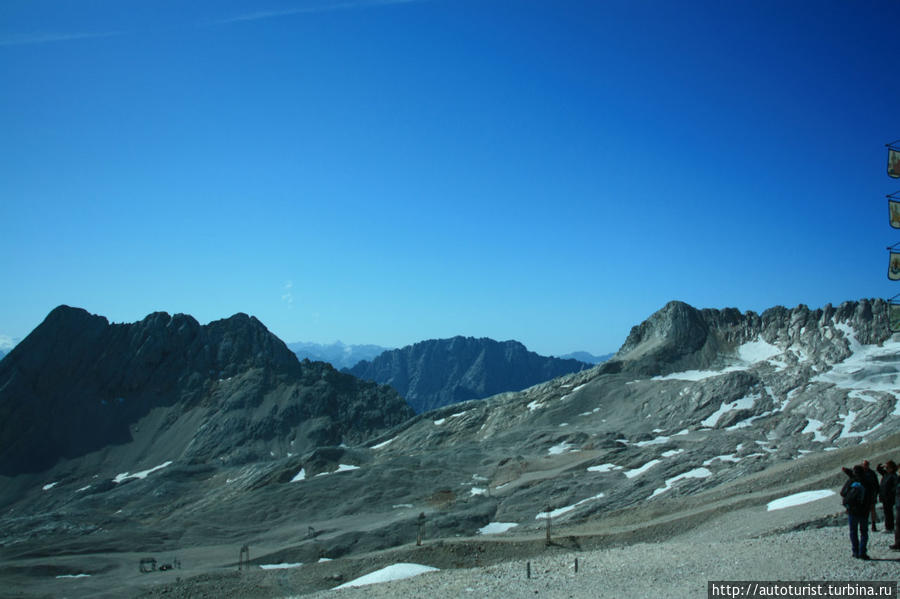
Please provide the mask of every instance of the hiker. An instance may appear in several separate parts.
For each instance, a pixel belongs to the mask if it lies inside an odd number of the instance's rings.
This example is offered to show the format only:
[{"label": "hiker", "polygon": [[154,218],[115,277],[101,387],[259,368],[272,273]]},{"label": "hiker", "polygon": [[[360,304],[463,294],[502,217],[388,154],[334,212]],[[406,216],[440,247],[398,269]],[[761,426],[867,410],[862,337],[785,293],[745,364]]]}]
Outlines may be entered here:
[{"label": "hiker", "polygon": [[885,530],[893,533],[895,525],[894,510],[894,505],[896,497],[896,489],[898,481],[897,469],[897,465],[893,460],[889,460],[883,465],[879,464],[876,469],[882,476],[879,493],[879,496],[882,504],[884,515]]},{"label": "hiker", "polygon": [[841,495],[848,514],[849,533],[853,557],[865,560],[870,559],[867,553],[868,531],[868,520],[870,503],[864,482],[865,476],[865,469],[860,465],[855,465],[852,471],[846,468],[842,469],[849,477],[841,491]]},{"label": "hiker", "polygon": [[877,475],[870,467],[868,460],[863,460],[862,465],[864,473],[862,482],[866,487],[869,504],[869,511],[871,518],[871,528],[873,532],[877,531],[876,523],[877,519],[876,506],[879,490],[879,483]]}]

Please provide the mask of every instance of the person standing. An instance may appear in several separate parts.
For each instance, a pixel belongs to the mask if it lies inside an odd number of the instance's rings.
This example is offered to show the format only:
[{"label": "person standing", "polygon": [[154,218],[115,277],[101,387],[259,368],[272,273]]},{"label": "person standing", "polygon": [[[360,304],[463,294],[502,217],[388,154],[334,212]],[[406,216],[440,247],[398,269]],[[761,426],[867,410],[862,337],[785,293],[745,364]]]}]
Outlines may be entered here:
[{"label": "person standing", "polygon": [[896,489],[898,481],[897,469],[897,465],[893,460],[889,460],[882,468],[881,464],[876,470],[882,475],[879,492],[879,496],[882,504],[884,515],[885,530],[893,533],[895,526],[894,507],[896,496]]},{"label": "person standing", "polygon": [[863,475],[862,483],[866,486],[867,496],[869,503],[869,511],[871,518],[871,528],[873,532],[877,531],[876,523],[877,519],[876,506],[879,489],[879,483],[877,475],[871,468],[868,460],[862,461]]},{"label": "person standing", "polygon": [[840,492],[848,515],[849,533],[853,557],[865,560],[870,559],[867,553],[868,531],[868,522],[870,502],[867,496],[867,490],[864,484],[865,471],[862,465],[855,465],[852,471],[844,469],[849,478]]}]

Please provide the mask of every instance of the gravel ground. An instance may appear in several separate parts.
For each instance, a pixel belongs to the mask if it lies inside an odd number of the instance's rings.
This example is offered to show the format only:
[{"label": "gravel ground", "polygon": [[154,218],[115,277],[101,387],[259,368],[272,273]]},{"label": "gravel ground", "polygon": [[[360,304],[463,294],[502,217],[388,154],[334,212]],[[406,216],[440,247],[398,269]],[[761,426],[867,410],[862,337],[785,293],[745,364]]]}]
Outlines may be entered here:
[{"label": "gravel ground", "polygon": [[[694,598],[706,596],[708,580],[774,580],[841,581],[897,580],[899,553],[889,550],[893,537],[882,532],[871,534],[869,552],[873,559],[868,562],[851,558],[846,528],[833,526],[822,528],[776,534],[758,538],[705,543],[698,539],[639,544],[613,549],[560,554],[531,560],[532,579],[526,578],[526,562],[517,560],[486,567],[428,573],[409,579],[356,588],[327,591],[302,596],[311,599],[333,599],[419,597],[523,598],[536,596],[555,599],[611,597],[622,598]],[[579,562],[578,573],[573,569],[576,557]]]}]

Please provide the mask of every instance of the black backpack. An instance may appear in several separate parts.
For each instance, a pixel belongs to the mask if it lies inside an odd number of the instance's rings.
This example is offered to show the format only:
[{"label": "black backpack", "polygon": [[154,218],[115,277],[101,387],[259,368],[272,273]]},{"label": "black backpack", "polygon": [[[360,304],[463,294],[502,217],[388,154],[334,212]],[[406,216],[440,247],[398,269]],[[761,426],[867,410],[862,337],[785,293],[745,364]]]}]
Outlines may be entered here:
[{"label": "black backpack", "polygon": [[843,505],[852,513],[864,513],[867,507],[866,498],[866,492],[864,486],[858,481],[852,481],[843,499]]}]

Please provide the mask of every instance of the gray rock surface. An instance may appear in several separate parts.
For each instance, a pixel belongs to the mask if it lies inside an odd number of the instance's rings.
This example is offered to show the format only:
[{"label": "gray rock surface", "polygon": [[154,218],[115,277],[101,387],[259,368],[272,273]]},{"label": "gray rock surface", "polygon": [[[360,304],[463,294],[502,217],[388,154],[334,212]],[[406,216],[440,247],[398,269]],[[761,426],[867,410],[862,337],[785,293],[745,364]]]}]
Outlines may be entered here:
[{"label": "gray rock surface", "polygon": [[[889,335],[883,301],[864,300],[816,310],[775,308],[760,314],[698,309],[672,303],[634,329],[616,356],[606,363],[516,392],[455,404],[408,418],[363,440],[333,441],[330,415],[304,420],[296,437],[311,440],[304,450],[294,450],[287,441],[249,441],[280,430],[287,396],[246,393],[215,395],[217,430],[194,441],[200,456],[215,451],[214,438],[245,440],[203,461],[169,439],[195,438],[206,412],[186,411],[175,416],[165,406],[153,408],[130,428],[131,440],[65,460],[40,473],[0,477],[0,569],[28,588],[42,580],[33,568],[88,567],[87,554],[103,556],[89,585],[95,592],[106,581],[117,581],[136,593],[153,595],[148,578],[126,578],[124,556],[182,553],[192,560],[189,596],[283,597],[298,593],[295,578],[305,591],[323,590],[394,561],[422,561],[442,568],[477,567],[540,554],[548,508],[563,549],[583,551],[661,541],[695,532],[704,534],[658,553],[651,545],[628,554],[666,568],[665,554],[687,560],[691,544],[705,537],[725,544],[685,562],[712,576],[730,572],[723,551],[761,561],[762,549],[754,548],[750,511],[794,491],[840,488],[843,465],[897,458],[900,448],[900,339]],[[235,579],[232,574],[239,546],[251,545],[255,564],[304,562],[310,569]],[[730,512],[744,516],[728,525],[734,539],[718,537],[712,520]],[[792,542],[818,543],[814,534],[781,532],[774,546],[790,547]],[[232,382],[253,387],[267,376],[252,368],[232,376]],[[411,548],[420,514],[424,514],[427,551]],[[783,571],[760,561],[747,572],[778,578]],[[479,535],[479,529],[494,522],[512,526],[502,535]],[[859,564],[827,563],[830,572],[853,574]],[[607,553],[597,557],[637,577],[637,572]],[[701,578],[671,595],[688,596],[707,580]],[[452,586],[422,587],[425,594],[457,593]],[[841,509],[835,499],[821,518]],[[172,462],[141,477],[129,476],[163,464]],[[800,521],[787,518],[777,526],[789,528]],[[634,596],[654,587],[637,584]],[[837,532],[822,542],[837,542]]]}]

